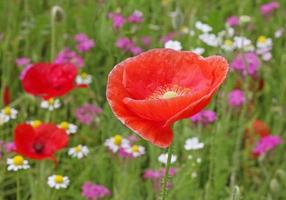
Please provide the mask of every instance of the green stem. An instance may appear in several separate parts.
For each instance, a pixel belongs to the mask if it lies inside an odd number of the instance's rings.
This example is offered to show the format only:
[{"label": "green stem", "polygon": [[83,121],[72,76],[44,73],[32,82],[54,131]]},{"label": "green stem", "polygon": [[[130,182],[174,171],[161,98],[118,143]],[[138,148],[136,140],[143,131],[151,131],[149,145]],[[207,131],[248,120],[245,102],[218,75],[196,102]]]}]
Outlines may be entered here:
[{"label": "green stem", "polygon": [[17,186],[17,198],[16,196],[17,200],[21,200],[20,193],[20,182],[19,171],[17,174],[17,178],[16,182]]},{"label": "green stem", "polygon": [[163,176],[162,187],[161,200],[166,200],[167,196],[167,185],[169,174],[169,170],[171,165],[172,149],[172,143],[168,149],[168,155],[166,168],[164,178]]},{"label": "green stem", "polygon": [[56,39],[55,40],[56,32],[56,11],[55,13],[54,8],[52,8],[51,15],[51,61],[52,63],[55,57],[55,53],[56,49],[55,50],[56,46],[55,48],[56,43],[55,45]]}]

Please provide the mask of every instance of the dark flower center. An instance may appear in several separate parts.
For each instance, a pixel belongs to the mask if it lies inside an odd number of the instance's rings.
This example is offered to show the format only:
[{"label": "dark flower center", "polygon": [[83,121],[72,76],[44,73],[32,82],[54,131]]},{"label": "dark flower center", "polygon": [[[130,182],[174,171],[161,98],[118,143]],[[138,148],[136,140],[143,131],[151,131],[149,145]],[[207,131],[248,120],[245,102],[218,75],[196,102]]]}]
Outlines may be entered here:
[{"label": "dark flower center", "polygon": [[44,148],[44,144],[38,142],[33,144],[33,149],[34,149],[36,153],[41,154],[43,152]]}]

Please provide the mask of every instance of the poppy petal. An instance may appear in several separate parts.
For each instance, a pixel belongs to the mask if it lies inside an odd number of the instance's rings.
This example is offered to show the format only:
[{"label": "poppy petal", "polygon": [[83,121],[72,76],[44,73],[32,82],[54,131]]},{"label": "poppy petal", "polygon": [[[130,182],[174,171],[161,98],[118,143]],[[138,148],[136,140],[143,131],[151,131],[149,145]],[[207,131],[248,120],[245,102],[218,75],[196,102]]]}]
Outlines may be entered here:
[{"label": "poppy petal", "polygon": [[25,156],[30,157],[34,152],[33,147],[32,149],[34,138],[35,140],[36,134],[32,126],[27,124],[20,124],[15,128],[14,135],[14,141],[16,149],[16,152]]},{"label": "poppy petal", "polygon": [[148,141],[160,147],[164,148],[170,145],[171,141],[172,141],[173,135],[170,127],[163,128],[163,123],[155,122],[147,120],[143,120],[135,114],[129,110],[123,102],[124,101],[117,101],[117,98],[122,99],[128,95],[127,90],[123,87],[122,82],[123,69],[124,65],[118,64],[109,75],[107,87],[107,99],[110,105],[112,110],[121,122],[131,129],[136,133]]},{"label": "poppy petal", "polygon": [[24,90],[28,93],[38,96],[40,96],[46,99],[59,96],[62,96],[74,88],[74,81],[77,74],[77,69],[74,65],[70,64],[58,64],[42,63],[38,63],[31,66],[27,71],[22,79],[22,83]]}]

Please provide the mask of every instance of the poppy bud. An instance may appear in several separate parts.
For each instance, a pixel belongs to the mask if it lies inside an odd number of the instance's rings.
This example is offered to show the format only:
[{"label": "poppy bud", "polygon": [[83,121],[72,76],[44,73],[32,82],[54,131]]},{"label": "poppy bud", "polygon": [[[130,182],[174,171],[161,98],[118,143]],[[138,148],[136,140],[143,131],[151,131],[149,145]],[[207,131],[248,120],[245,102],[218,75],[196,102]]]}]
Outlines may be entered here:
[{"label": "poppy bud", "polygon": [[64,16],[64,10],[60,7],[56,5],[57,6],[53,6],[52,9],[51,14],[53,19],[57,22],[61,22],[63,20]]},{"label": "poppy bud", "polygon": [[277,178],[276,180],[275,178],[271,180],[270,183],[270,190],[274,193],[278,192],[280,190],[280,186],[278,180],[277,182]]}]

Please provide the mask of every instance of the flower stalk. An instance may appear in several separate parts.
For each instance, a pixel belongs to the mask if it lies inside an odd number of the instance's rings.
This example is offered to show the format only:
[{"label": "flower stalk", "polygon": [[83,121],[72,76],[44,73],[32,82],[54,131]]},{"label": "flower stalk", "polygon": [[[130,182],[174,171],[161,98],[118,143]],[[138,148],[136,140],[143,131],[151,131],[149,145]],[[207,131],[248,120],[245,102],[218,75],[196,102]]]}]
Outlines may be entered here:
[{"label": "flower stalk", "polygon": [[168,154],[166,167],[165,174],[162,181],[162,187],[161,200],[166,200],[167,198],[167,184],[169,176],[169,170],[171,166],[172,149],[172,144],[171,144],[168,149]]}]

